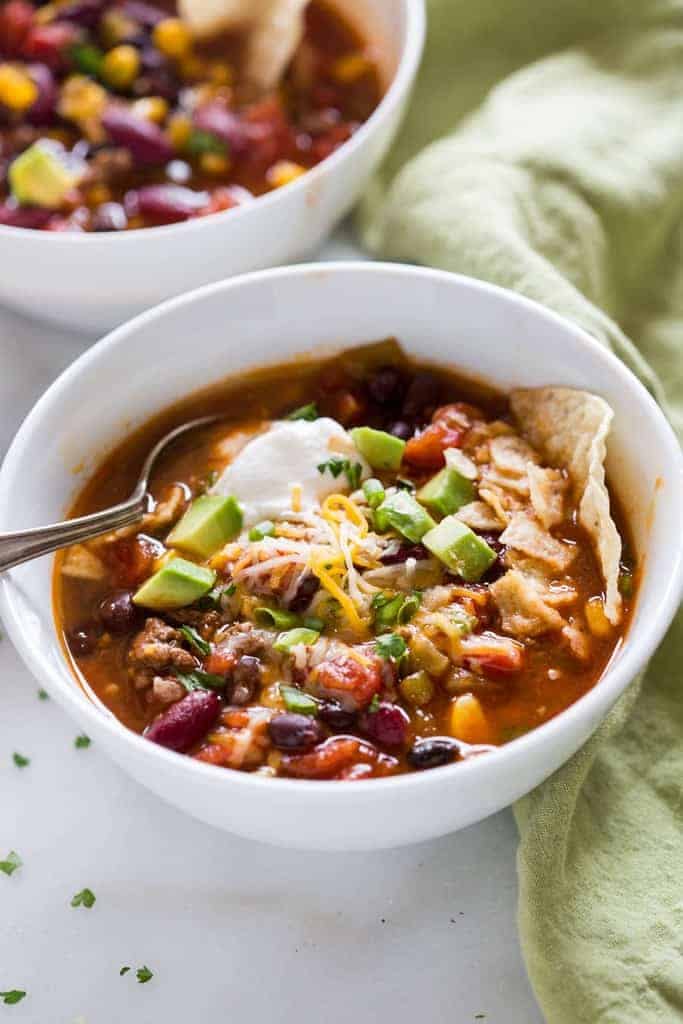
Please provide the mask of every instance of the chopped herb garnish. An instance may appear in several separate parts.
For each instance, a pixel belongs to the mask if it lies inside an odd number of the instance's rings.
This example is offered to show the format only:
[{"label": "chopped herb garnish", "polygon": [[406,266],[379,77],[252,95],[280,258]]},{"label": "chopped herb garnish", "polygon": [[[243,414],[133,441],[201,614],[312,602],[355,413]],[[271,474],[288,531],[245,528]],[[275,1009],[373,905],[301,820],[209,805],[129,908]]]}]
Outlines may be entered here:
[{"label": "chopped herb garnish", "polygon": [[0,862],[0,870],[8,876],[11,876],[16,870],[22,866],[23,862],[20,856],[13,850],[8,853],[6,858]]},{"label": "chopped herb garnish", "polygon": [[48,700],[49,698],[47,691],[42,688],[38,690],[38,698],[42,701]]},{"label": "chopped herb garnish", "polygon": [[376,652],[382,659],[392,659],[398,661],[402,659],[407,653],[407,646],[403,637],[397,634],[385,634],[376,638],[375,645]]},{"label": "chopped herb garnish", "polygon": [[288,711],[301,714],[316,715],[318,710],[318,702],[308,694],[301,690],[295,687],[280,684],[279,689],[285,706]]},{"label": "chopped herb garnish", "polygon": [[153,976],[153,972],[146,966],[142,966],[136,970],[136,976],[139,983],[143,984],[149,981]]},{"label": "chopped herb garnish", "polygon": [[92,45],[85,43],[76,43],[69,49],[69,55],[73,63],[80,72],[87,75],[95,76],[99,75],[102,66],[103,54],[100,49]]},{"label": "chopped herb garnish", "polygon": [[203,639],[197,631],[192,626],[186,625],[180,625],[179,630],[190,646],[202,655],[208,655],[211,650],[210,644]]},{"label": "chopped herb garnish", "polygon": [[298,408],[289,413],[286,418],[293,421],[299,420],[314,421],[320,418],[316,403],[309,403]]},{"label": "chopped herb garnish", "polygon": [[19,768],[27,767],[30,763],[30,759],[17,752],[13,753],[13,763]]},{"label": "chopped herb garnish", "polygon": [[257,524],[249,530],[248,536],[250,541],[258,542],[269,536],[273,536],[275,533],[275,524],[268,519]]},{"label": "chopped herb garnish", "polygon": [[350,489],[355,491],[359,486],[362,473],[362,464],[357,462],[351,463],[348,458],[343,458],[339,456],[333,456],[325,462],[318,464],[317,468],[319,473],[324,474],[327,470],[336,479],[343,473],[346,475]]},{"label": "chopped herb garnish", "polygon": [[9,991],[0,992],[0,996],[4,1004],[11,1005],[19,1003],[26,995],[26,991],[20,990],[7,990]]},{"label": "chopped herb garnish", "polygon": [[210,673],[198,669],[188,673],[183,673],[176,671],[175,676],[189,692],[200,689],[207,690],[216,690],[223,689],[226,685],[226,679],[222,676]]},{"label": "chopped herb garnish", "polygon": [[123,976],[131,970],[131,969],[129,965],[125,965],[120,968],[119,973],[120,976]]},{"label": "chopped herb garnish", "polygon": [[405,624],[412,618],[420,606],[421,596],[420,592],[415,591],[408,595],[380,593],[375,595],[371,603],[371,607],[374,612],[375,628],[382,629],[397,624]]},{"label": "chopped herb garnish", "polygon": [[209,132],[195,129],[190,134],[185,145],[186,151],[192,155],[201,155],[207,153],[212,153],[222,155],[227,154],[227,145],[221,139]]},{"label": "chopped herb garnish", "polygon": [[96,898],[93,892],[89,888],[85,888],[74,895],[70,902],[71,907],[78,907],[83,906],[89,909],[94,905]]},{"label": "chopped herb garnish", "polygon": [[378,711],[380,706],[380,700],[378,694],[374,694],[368,708],[369,713],[374,713]]},{"label": "chopped herb garnish", "polygon": [[74,742],[74,746],[78,749],[83,749],[89,747],[91,743],[91,739],[85,734],[81,734],[77,736]]}]

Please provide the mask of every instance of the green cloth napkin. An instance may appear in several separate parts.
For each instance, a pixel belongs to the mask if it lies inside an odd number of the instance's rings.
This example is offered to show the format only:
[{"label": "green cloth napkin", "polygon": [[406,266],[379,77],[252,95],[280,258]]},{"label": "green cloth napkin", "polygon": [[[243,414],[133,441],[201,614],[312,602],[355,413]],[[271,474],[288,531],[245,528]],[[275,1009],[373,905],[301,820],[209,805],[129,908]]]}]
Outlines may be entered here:
[{"label": "green cloth napkin", "polygon": [[[430,0],[427,50],[415,95],[400,140],[361,207],[360,222],[365,243],[376,255],[431,265],[489,280],[516,289],[578,322],[620,356],[665,405],[678,431],[683,425],[683,2],[660,0]],[[677,620],[644,677],[634,683],[590,742],[562,769],[517,805],[520,936],[530,978],[549,1024],[653,1024],[683,1019],[683,670],[683,614]]]}]

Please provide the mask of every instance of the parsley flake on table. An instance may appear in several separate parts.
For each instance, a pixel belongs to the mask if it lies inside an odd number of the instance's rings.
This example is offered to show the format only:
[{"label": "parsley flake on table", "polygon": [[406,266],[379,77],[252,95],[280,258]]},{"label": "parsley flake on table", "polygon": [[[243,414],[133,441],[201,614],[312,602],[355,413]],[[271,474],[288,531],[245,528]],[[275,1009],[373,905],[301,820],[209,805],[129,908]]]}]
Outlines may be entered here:
[{"label": "parsley flake on table", "polygon": [[27,767],[30,763],[30,759],[17,752],[13,752],[13,763],[19,768]]},{"label": "parsley flake on table", "polygon": [[153,973],[148,967],[144,965],[136,970],[136,976],[139,983],[143,984],[149,981],[153,977]]},{"label": "parsley flake on table", "polygon": [[91,742],[90,738],[86,734],[82,734],[77,736],[74,742],[74,746],[78,749],[86,748],[90,746]]},{"label": "parsley flake on table", "polygon": [[96,898],[93,892],[89,888],[85,888],[74,895],[70,902],[71,907],[75,907],[84,906],[89,909],[94,905]]},{"label": "parsley flake on table", "polygon": [[119,971],[119,975],[122,976],[129,972],[131,969],[129,965],[126,965],[121,967]]},{"label": "parsley flake on table", "polygon": [[0,870],[10,877],[16,870],[22,866],[23,862],[20,856],[13,850],[8,853],[6,858],[0,862]]},{"label": "parsley flake on table", "polygon": [[4,1004],[11,1005],[18,1003],[26,996],[26,992],[22,990],[8,990],[0,993],[0,997]]},{"label": "parsley flake on table", "polygon": [[46,690],[42,688],[38,690],[38,698],[42,701],[48,700],[49,696]]}]

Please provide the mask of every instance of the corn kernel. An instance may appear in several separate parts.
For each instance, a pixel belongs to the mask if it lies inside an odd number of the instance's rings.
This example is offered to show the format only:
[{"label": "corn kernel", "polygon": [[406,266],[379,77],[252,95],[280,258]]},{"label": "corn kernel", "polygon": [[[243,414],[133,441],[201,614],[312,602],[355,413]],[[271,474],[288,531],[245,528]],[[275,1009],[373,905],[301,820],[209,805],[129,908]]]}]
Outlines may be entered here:
[{"label": "corn kernel", "polygon": [[600,596],[596,596],[589,599],[586,603],[584,608],[586,619],[590,632],[597,637],[607,637],[611,631],[612,627],[605,613],[603,601]]},{"label": "corn kernel", "polygon": [[229,158],[221,154],[207,152],[200,155],[199,163],[201,170],[206,174],[213,176],[219,176],[224,175],[230,170],[230,162]]},{"label": "corn kernel", "polygon": [[117,89],[128,89],[138,76],[140,69],[140,58],[138,50],[134,46],[123,44],[115,47],[106,53],[102,61],[101,74],[102,79],[110,86]]},{"label": "corn kernel", "polygon": [[341,57],[336,60],[332,66],[331,72],[333,77],[339,82],[343,84],[351,84],[357,81],[367,73],[372,70],[372,64],[368,58],[362,53],[353,53]]},{"label": "corn kernel", "polygon": [[291,183],[306,172],[306,168],[296,163],[286,160],[282,160],[277,162],[269,168],[266,177],[269,184],[274,188],[278,188]]},{"label": "corn kernel", "polygon": [[486,744],[491,742],[492,736],[490,726],[480,702],[473,694],[464,694],[453,701],[451,707],[449,729],[452,736],[470,744]]},{"label": "corn kernel", "polygon": [[112,192],[108,187],[102,184],[99,184],[92,187],[87,193],[87,202],[93,206],[112,201]]},{"label": "corn kernel", "polygon": [[434,684],[429,675],[424,671],[420,670],[409,675],[403,678],[399,686],[401,693],[406,700],[412,704],[419,707],[426,705],[431,701],[434,695]]},{"label": "corn kernel", "polygon": [[213,85],[220,86],[227,86],[232,84],[234,79],[234,73],[232,67],[227,63],[220,61],[212,61],[208,68],[208,76],[209,80]]},{"label": "corn kernel", "polygon": [[62,88],[58,105],[58,113],[66,119],[79,123],[101,116],[107,101],[107,93],[101,86],[82,75],[75,75],[68,78]]},{"label": "corn kernel", "polygon": [[188,25],[178,18],[171,17],[162,20],[155,27],[153,31],[153,41],[158,50],[166,56],[173,59],[180,59],[190,52],[192,44],[192,36]]},{"label": "corn kernel", "polygon": [[140,99],[133,104],[133,109],[135,113],[149,121],[159,124],[163,123],[168,113],[168,103],[162,96],[151,96]]},{"label": "corn kernel", "polygon": [[100,21],[99,31],[100,37],[106,49],[111,49],[136,33],[136,23],[115,7],[104,12]]},{"label": "corn kernel", "polygon": [[177,151],[181,151],[185,148],[192,131],[192,124],[190,120],[186,115],[179,114],[172,117],[169,122],[167,132],[171,144]]},{"label": "corn kernel", "polygon": [[0,69],[0,103],[12,110],[21,112],[29,108],[38,99],[38,88],[30,76],[20,69],[10,64],[1,64]]}]

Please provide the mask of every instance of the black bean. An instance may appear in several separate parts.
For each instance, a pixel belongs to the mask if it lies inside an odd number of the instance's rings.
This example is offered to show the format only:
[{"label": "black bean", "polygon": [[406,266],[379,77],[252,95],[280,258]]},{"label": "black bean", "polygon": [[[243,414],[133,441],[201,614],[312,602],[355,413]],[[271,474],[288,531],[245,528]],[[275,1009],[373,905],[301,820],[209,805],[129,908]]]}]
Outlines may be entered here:
[{"label": "black bean", "polygon": [[140,619],[140,613],[132,598],[132,592],[125,590],[120,590],[114,592],[103,599],[99,607],[99,617],[105,629],[112,633],[124,633],[132,631]]},{"label": "black bean", "polygon": [[425,560],[430,557],[429,553],[422,544],[416,544],[412,545],[403,545],[393,552],[383,554],[380,559],[383,565],[389,565],[402,564],[410,558],[418,560]]},{"label": "black bean", "polygon": [[458,759],[459,753],[459,742],[451,737],[431,737],[416,741],[408,752],[407,759],[411,766],[419,770],[429,769],[449,764]]},{"label": "black bean", "polygon": [[258,658],[248,655],[243,655],[238,661],[232,675],[232,691],[230,695],[230,702],[235,705],[244,706],[252,700],[262,680],[262,667]]},{"label": "black bean", "polygon": [[428,416],[438,402],[440,391],[439,381],[433,373],[424,371],[416,374],[409,385],[402,407],[403,415],[407,418],[421,416]]},{"label": "black bean", "polygon": [[388,405],[397,404],[402,400],[405,390],[404,381],[401,373],[397,368],[389,366],[378,369],[371,375],[367,383],[368,392],[372,400],[379,405]]},{"label": "black bean", "polygon": [[322,703],[319,707],[318,714],[318,718],[335,731],[342,732],[349,730],[354,725],[355,719],[355,713],[344,709],[340,704],[331,701]]},{"label": "black bean", "polygon": [[289,610],[299,613],[305,611],[308,607],[313,597],[317,592],[320,586],[318,578],[311,572],[302,579],[297,588],[295,595],[289,603]]},{"label": "black bean", "polygon": [[407,422],[402,420],[400,420],[390,424],[388,432],[397,437],[403,440],[409,440],[413,435],[415,431],[414,426]]},{"label": "black bean", "polygon": [[316,719],[310,716],[286,712],[275,714],[269,724],[269,732],[271,740],[278,749],[285,751],[304,751],[310,749],[323,740],[324,734],[322,727]]},{"label": "black bean", "polygon": [[67,638],[68,644],[71,651],[77,657],[85,656],[93,653],[97,645],[99,635],[99,631],[94,623],[87,623],[68,633]]}]

